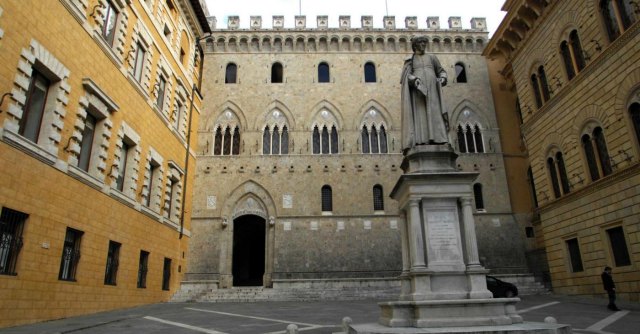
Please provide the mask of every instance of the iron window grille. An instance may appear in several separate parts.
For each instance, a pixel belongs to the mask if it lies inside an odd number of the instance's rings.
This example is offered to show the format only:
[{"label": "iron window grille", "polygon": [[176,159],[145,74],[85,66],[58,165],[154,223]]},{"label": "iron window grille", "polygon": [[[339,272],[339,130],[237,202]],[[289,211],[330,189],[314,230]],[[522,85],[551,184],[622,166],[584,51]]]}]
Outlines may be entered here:
[{"label": "iron window grille", "polygon": [[17,260],[19,252],[23,245],[22,234],[24,226],[24,223],[28,217],[27,214],[7,208],[2,208],[2,211],[0,215],[0,274],[9,275],[17,275],[15,268],[16,268]]},{"label": "iron window grille", "polygon": [[148,270],[148,262],[149,252],[143,251],[141,249],[140,253],[139,266],[138,270],[137,287],[140,288],[146,288],[146,278]]},{"label": "iron window grille", "polygon": [[80,250],[81,238],[84,232],[67,227],[63,248],[60,269],[59,276],[59,280],[74,281],[76,280],[76,276],[77,268],[80,257]]},{"label": "iron window grille", "polygon": [[105,273],[104,284],[109,285],[116,285],[117,272],[119,264],[119,252],[121,244],[110,240],[108,251],[106,265]]}]

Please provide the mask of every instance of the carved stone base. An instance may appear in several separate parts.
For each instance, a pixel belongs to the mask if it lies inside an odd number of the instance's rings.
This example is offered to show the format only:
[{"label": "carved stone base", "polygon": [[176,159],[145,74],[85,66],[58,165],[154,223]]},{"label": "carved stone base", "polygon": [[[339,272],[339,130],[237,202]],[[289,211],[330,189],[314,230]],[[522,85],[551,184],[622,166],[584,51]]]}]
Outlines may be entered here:
[{"label": "carved stone base", "polygon": [[370,324],[350,325],[348,334],[420,334],[443,333],[468,334],[561,334],[568,334],[572,333],[570,325],[526,322],[512,325],[488,326],[452,327],[426,328],[407,328],[389,327],[376,324]]},{"label": "carved stone base", "polygon": [[519,301],[519,298],[499,298],[497,299],[479,299],[471,300],[467,299],[449,300],[400,301],[378,303],[382,313],[378,321],[382,325],[392,327],[449,327],[509,325],[523,322],[521,317],[516,312],[515,304]]}]

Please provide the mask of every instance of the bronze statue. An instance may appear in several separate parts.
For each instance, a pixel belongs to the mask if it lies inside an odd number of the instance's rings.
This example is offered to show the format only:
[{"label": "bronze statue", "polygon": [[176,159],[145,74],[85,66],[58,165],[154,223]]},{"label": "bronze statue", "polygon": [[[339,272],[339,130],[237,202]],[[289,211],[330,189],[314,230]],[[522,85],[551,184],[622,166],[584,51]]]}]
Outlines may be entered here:
[{"label": "bronze statue", "polygon": [[417,37],[412,39],[413,55],[405,61],[401,79],[402,88],[401,92],[402,138],[402,146],[403,152],[417,145],[438,145],[448,143],[448,116],[443,104],[441,87],[447,85],[447,75],[436,56],[425,53],[427,42],[426,37]]}]

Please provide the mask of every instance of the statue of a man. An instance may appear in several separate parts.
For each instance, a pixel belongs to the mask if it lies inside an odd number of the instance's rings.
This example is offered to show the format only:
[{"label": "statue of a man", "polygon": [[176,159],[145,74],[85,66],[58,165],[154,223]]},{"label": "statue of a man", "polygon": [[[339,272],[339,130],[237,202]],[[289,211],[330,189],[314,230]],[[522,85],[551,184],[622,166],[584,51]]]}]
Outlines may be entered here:
[{"label": "statue of a man", "polygon": [[447,84],[447,75],[436,56],[425,53],[427,42],[426,37],[417,37],[412,39],[413,55],[405,61],[401,79],[402,88],[401,92],[402,138],[402,146],[403,152],[417,145],[435,145],[448,143],[448,117],[442,99],[442,92],[441,87]]}]

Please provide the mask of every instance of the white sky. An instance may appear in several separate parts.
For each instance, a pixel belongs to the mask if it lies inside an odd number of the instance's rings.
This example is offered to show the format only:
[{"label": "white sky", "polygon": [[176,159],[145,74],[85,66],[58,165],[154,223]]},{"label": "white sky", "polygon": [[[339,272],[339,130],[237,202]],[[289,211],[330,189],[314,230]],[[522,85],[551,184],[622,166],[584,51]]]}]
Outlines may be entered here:
[{"label": "white sky", "polygon": [[250,16],[257,15],[262,16],[262,28],[271,28],[272,15],[283,15],[285,28],[292,28],[294,24],[294,16],[299,15],[301,6],[301,14],[306,16],[306,28],[316,28],[316,15],[329,15],[329,28],[334,28],[338,26],[338,19],[340,15],[351,15],[351,28],[360,27],[360,17],[364,15],[373,15],[374,28],[382,28],[382,21],[388,10],[388,14],[396,18],[396,27],[404,29],[404,20],[406,16],[417,16],[419,28],[427,28],[426,21],[427,16],[439,16],[441,28],[448,28],[448,17],[453,16],[461,16],[463,28],[470,28],[470,20],[474,17],[486,17],[490,36],[496,30],[505,13],[500,10],[506,0],[387,0],[385,6],[385,0],[206,0],[209,13],[217,18],[217,28],[227,28],[227,16],[240,15],[240,28],[249,28]]}]

